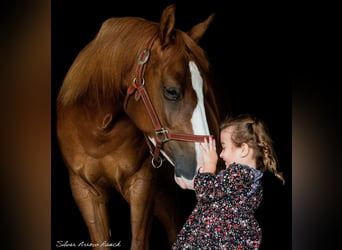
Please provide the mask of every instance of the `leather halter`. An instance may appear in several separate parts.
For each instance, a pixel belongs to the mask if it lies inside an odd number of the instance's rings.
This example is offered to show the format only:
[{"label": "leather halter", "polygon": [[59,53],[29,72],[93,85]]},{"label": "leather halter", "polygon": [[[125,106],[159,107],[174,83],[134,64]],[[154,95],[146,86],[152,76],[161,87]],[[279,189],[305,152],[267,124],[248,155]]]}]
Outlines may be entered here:
[{"label": "leather halter", "polygon": [[124,104],[124,109],[127,114],[127,107],[129,98],[135,93],[135,99],[137,102],[141,98],[146,108],[155,130],[155,137],[156,145],[153,153],[153,146],[145,134],[145,138],[150,150],[152,157],[152,163],[153,167],[158,168],[162,165],[163,160],[160,156],[160,151],[164,143],[170,140],[175,140],[191,142],[204,142],[204,139],[210,137],[205,135],[182,134],[176,133],[172,133],[164,128],[161,124],[151,101],[145,87],[144,75],[147,64],[150,57],[151,49],[156,38],[158,37],[156,33],[149,42],[146,48],[138,55],[137,62],[136,75],[128,89],[125,97]]}]

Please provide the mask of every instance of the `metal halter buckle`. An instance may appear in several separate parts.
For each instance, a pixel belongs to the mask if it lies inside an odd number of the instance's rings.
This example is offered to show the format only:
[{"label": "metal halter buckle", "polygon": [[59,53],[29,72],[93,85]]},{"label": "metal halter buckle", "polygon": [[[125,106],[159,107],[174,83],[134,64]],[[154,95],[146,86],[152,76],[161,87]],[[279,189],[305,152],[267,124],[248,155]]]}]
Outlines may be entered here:
[{"label": "metal halter buckle", "polygon": [[[145,64],[148,60],[150,56],[150,50],[146,48],[145,48],[141,54],[140,53],[137,59],[138,64],[141,65]],[[143,60],[140,59],[143,57]],[[146,55],[145,56],[145,57],[142,56]]]},{"label": "metal halter buckle", "polygon": [[[163,143],[169,141],[169,140],[167,136],[168,130],[165,130],[164,128],[160,128],[162,129],[158,131],[155,131],[156,140],[159,139],[161,139],[162,144]],[[163,135],[163,138],[159,138],[161,137],[158,135]]]}]

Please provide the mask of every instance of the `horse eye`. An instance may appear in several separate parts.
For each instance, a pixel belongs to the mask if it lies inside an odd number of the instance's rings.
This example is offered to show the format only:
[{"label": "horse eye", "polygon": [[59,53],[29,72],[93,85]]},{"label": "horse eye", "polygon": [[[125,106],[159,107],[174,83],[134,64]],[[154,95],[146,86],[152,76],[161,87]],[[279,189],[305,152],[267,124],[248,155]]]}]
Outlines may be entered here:
[{"label": "horse eye", "polygon": [[178,100],[180,97],[180,93],[178,89],[174,87],[164,87],[164,97],[169,100],[174,101]]}]

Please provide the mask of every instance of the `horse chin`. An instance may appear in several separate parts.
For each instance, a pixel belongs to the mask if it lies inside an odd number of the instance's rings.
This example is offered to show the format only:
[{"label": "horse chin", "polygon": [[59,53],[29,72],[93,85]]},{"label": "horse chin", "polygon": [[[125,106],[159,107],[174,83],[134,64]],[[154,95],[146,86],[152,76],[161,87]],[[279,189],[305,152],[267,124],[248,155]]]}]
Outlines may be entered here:
[{"label": "horse chin", "polygon": [[175,180],[178,185],[183,189],[195,190],[194,189],[194,179],[190,180],[180,177],[175,176]]}]

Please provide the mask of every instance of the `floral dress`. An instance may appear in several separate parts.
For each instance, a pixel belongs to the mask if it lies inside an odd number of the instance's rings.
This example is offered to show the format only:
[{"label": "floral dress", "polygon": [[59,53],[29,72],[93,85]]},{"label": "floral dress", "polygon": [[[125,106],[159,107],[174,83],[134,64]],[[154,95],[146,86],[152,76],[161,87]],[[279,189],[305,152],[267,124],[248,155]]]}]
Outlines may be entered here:
[{"label": "floral dress", "polygon": [[258,249],[260,245],[262,235],[260,226],[254,216],[254,213],[261,203],[263,190],[261,182],[262,172],[245,165],[233,163],[229,167],[215,175],[211,173],[199,173],[194,180],[194,186],[196,194],[197,204],[178,235],[176,240],[171,249],[221,249]]}]

